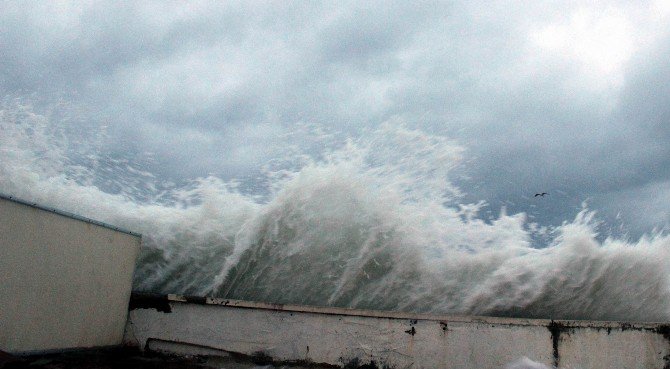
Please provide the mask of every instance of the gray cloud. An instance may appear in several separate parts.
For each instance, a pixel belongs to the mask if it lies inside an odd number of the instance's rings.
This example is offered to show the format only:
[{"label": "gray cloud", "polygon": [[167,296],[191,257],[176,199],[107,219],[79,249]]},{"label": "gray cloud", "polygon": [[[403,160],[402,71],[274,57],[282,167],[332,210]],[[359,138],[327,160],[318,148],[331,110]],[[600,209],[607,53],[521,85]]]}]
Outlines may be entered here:
[{"label": "gray cloud", "polygon": [[[115,141],[112,150],[155,151],[158,164],[152,169],[165,176],[187,178],[211,172],[228,177],[253,172],[287,145],[279,137],[298,123],[316,123],[351,135],[395,117],[409,126],[452,136],[467,147],[470,161],[465,171],[472,178],[462,183],[471,200],[486,199],[494,210],[503,205],[514,211],[527,211],[540,222],[555,224],[571,216],[584,200],[590,199],[609,217],[625,207],[633,219],[632,202],[649,200],[654,184],[670,181],[669,81],[670,77],[667,17],[648,3],[617,1],[586,6],[580,2],[538,1],[528,5],[502,2],[398,2],[302,3],[200,2],[176,6],[159,3],[27,4],[0,4],[0,92],[6,95],[33,95],[46,100],[64,95],[93,112],[95,117],[108,123]],[[531,198],[534,191],[553,192],[542,204]],[[628,221],[639,231],[655,222]]]}]

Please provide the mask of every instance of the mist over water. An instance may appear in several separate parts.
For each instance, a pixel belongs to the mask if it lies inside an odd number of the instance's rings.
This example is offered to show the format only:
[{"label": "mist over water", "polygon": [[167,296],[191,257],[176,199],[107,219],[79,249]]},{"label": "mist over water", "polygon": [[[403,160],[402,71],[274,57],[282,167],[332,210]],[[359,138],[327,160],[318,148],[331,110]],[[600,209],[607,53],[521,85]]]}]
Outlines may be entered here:
[{"label": "mist over water", "polygon": [[[142,233],[143,245],[135,276],[134,289],[144,291],[212,296],[272,302],[420,312],[567,319],[662,321],[670,319],[670,286],[668,282],[670,238],[663,234],[653,234],[632,242],[613,238],[599,240],[597,215],[586,207],[563,225],[550,229],[528,222],[524,214],[501,214],[494,219],[484,219],[479,215],[486,203],[461,204],[463,190],[453,184],[454,169],[464,166],[468,151],[449,139],[406,128],[394,121],[352,139],[328,144],[319,153],[301,154],[276,160],[290,165],[275,165],[264,172],[264,193],[241,191],[237,182],[213,177],[197,179],[182,187],[167,185],[122,157],[103,156],[104,129],[81,132],[76,123],[56,113],[37,113],[29,106],[9,101],[0,108],[0,192],[72,212]],[[538,248],[536,240],[548,240]]]}]

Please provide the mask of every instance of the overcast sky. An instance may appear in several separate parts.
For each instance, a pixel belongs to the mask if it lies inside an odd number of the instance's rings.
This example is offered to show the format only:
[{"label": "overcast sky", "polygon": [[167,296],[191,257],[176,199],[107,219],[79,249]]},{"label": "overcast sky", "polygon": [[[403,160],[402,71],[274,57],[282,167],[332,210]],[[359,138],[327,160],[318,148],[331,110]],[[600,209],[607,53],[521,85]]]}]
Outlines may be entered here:
[{"label": "overcast sky", "polygon": [[[228,178],[252,173],[283,149],[280,137],[301,124],[316,124],[351,136],[394,118],[407,126],[452,137],[466,148],[468,180],[461,183],[469,201],[486,200],[494,214],[504,205],[512,212],[525,211],[541,223],[556,224],[571,218],[585,200],[614,226],[621,220],[634,235],[669,222],[670,212],[670,1],[533,1],[509,2],[481,1],[437,2],[422,1],[292,2],[215,1],[167,2],[0,2],[0,92],[4,96],[28,96],[37,102],[64,99],[85,108],[93,119],[108,125],[116,150],[155,152],[154,172],[167,178],[193,178],[211,173]],[[542,190],[551,194],[541,202],[531,196]]]}]

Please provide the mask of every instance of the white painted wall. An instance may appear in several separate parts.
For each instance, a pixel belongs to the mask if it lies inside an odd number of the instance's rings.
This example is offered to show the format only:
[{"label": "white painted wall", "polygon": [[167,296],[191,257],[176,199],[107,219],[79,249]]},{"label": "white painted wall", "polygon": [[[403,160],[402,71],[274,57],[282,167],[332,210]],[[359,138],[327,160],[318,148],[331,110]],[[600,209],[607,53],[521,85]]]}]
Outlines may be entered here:
[{"label": "white painted wall", "polygon": [[132,275],[141,240],[139,235],[132,234],[0,197],[0,297],[0,350],[15,353],[21,353],[113,345],[121,344],[127,315],[127,307],[131,289]]},{"label": "white painted wall", "polygon": [[532,320],[478,317],[432,316],[401,313],[280,305],[217,299],[189,303],[182,297],[170,295],[163,300],[157,298],[136,305],[130,313],[126,333],[126,343],[144,348],[183,354],[211,354],[229,352],[253,355],[261,352],[276,361],[304,361],[342,366],[358,358],[360,365],[374,361],[379,367],[406,368],[471,368],[475,369],[500,368],[524,356],[547,365],[558,364],[559,368],[607,369],[659,368],[670,367],[666,355],[670,354],[670,343],[663,333],[667,331],[665,325],[594,322]]}]

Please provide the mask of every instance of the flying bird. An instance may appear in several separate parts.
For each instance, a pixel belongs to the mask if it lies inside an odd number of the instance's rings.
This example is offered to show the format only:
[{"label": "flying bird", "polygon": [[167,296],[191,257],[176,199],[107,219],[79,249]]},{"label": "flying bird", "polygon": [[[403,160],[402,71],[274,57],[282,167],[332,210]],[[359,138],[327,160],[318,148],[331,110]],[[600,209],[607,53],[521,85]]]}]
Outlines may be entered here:
[{"label": "flying bird", "polygon": [[539,197],[537,196],[544,197],[546,195],[550,194],[549,193],[543,192],[541,193],[537,193],[533,196],[535,197]]}]

